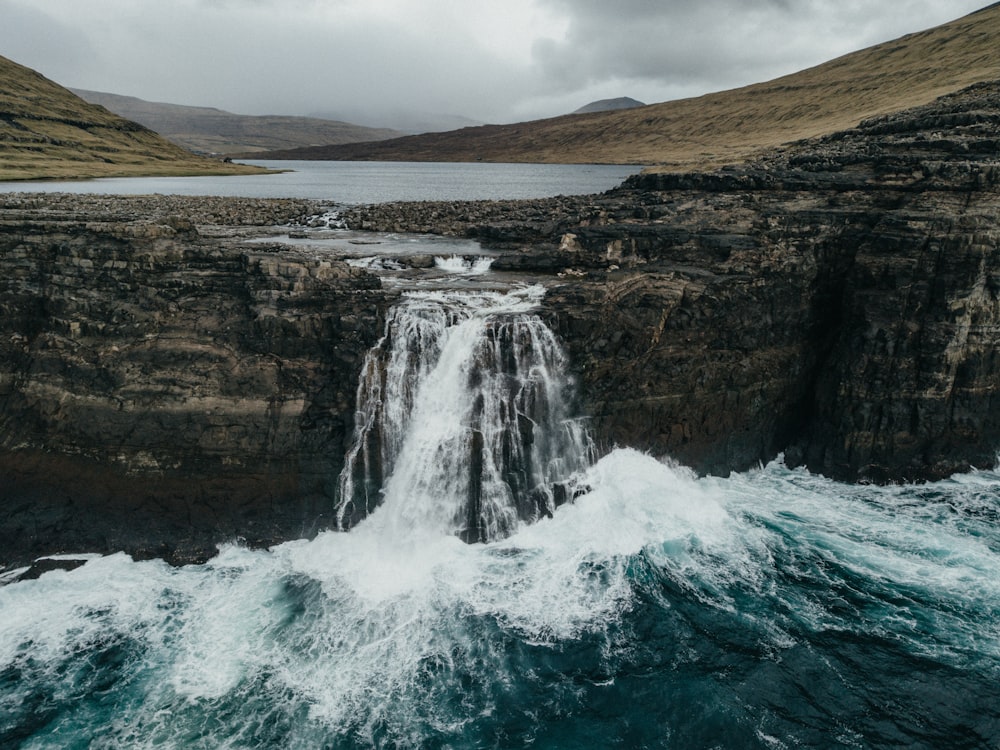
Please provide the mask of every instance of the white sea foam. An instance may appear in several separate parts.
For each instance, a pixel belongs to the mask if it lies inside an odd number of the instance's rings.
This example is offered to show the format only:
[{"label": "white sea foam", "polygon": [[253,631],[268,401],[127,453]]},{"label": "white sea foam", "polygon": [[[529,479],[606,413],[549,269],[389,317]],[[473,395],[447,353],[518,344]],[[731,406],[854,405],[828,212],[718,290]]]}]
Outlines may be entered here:
[{"label": "white sea foam", "polygon": [[[177,744],[193,728],[177,713],[182,705],[211,707],[217,700],[244,700],[263,712],[296,712],[296,705],[308,706],[309,722],[294,734],[292,745],[309,746],[309,727],[349,727],[357,737],[373,736],[388,723],[403,736],[407,722],[452,721],[435,675],[470,674],[476,679],[507,680],[503,640],[483,630],[486,624],[543,649],[609,630],[636,606],[635,564],[643,559],[706,606],[735,612],[779,653],[797,642],[789,633],[853,630],[905,641],[918,654],[960,665],[966,660],[1000,657],[1000,546],[987,514],[996,514],[1000,476],[970,475],[922,488],[848,487],[778,465],[725,479],[700,479],[634,451],[618,449],[597,463],[582,479],[593,490],[500,542],[467,546],[443,530],[386,531],[374,517],[350,533],[328,532],[311,541],[290,542],[268,552],[229,547],[207,565],[175,569],[156,562],[135,563],[122,554],[92,560],[74,571],[53,571],[0,589],[0,668],[30,659],[50,666],[54,694],[72,695],[71,672],[59,671],[71,655],[123,636],[142,644],[140,661],[127,667],[143,697],[119,728],[120,746]],[[253,744],[219,734],[217,746]]]},{"label": "white sea foam", "polygon": [[[92,677],[105,652],[114,675],[116,714],[103,721],[107,747],[243,747],[259,745],[270,726],[287,726],[281,745],[306,749],[343,735],[362,745],[422,745],[430,735],[459,733],[464,723],[499,712],[506,687],[526,678],[511,651],[522,647],[556,656],[574,644],[603,641],[602,654],[627,647],[627,620],[639,608],[656,601],[662,618],[674,607],[714,613],[740,629],[744,647],[778,663],[783,653],[832,633],[879,639],[950,667],[1000,663],[1000,474],[979,471],[920,487],[845,486],[775,462],[756,471],[705,480],[631,449],[617,449],[587,468],[578,433],[561,443],[550,436],[571,425],[559,393],[560,351],[532,311],[544,290],[529,287],[510,294],[413,293],[391,317],[382,343],[370,354],[360,390],[356,439],[379,422],[383,466],[391,469],[382,504],[348,533],[328,532],[259,552],[228,545],[208,564],[175,569],[160,562],[134,562],[125,555],[90,556],[82,567],[0,587],[0,674],[18,674],[0,694],[0,709],[13,711],[37,694],[72,707],[109,688]],[[511,413],[532,414],[523,391],[547,405],[534,420],[533,451],[543,446],[539,487],[564,478],[584,493],[534,523],[511,522],[487,544],[464,544],[455,535],[456,503],[468,496],[468,486],[456,478],[473,411],[485,446]],[[81,744],[91,729],[79,717],[45,728],[26,748]],[[504,360],[508,391],[469,364]],[[347,462],[360,468],[368,440],[357,439]],[[488,349],[500,341],[515,342],[515,356]],[[486,457],[482,481],[500,481]],[[605,684],[603,663],[587,666]],[[410,345],[385,349],[397,334]]]}]

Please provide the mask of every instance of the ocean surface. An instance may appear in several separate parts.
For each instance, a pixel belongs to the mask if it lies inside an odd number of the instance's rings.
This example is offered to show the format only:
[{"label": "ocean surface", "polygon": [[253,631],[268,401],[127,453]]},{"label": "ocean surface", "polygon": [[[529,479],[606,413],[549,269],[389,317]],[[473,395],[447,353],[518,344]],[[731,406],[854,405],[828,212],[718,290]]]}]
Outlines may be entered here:
[{"label": "ocean surface", "polygon": [[276,170],[289,170],[278,174],[213,177],[110,178],[80,181],[0,182],[0,192],[56,192],[141,195],[146,194],[208,195],[267,198],[305,198],[343,204],[363,204],[409,200],[475,200],[533,198],[598,193],[614,188],[627,177],[640,171],[640,166],[460,163],[271,161],[247,162]]},{"label": "ocean surface", "polygon": [[[369,360],[389,363],[359,388],[358,439],[343,482],[369,476],[358,455],[371,446],[367,430],[378,421],[388,475],[372,513],[352,529],[255,551],[229,544],[204,565],[173,568],[160,561],[134,562],[124,554],[93,556],[80,568],[0,586],[0,748],[566,748],[1000,748],[1000,473],[980,470],[928,485],[876,487],[839,484],[777,462],[726,478],[700,478],[668,462],[622,447],[592,463],[580,431],[586,416],[570,414],[573,383],[562,377],[559,345],[530,310],[543,290],[528,287],[508,293],[414,292],[405,296]],[[551,493],[529,493],[539,504],[538,520],[527,522],[511,476],[534,476],[544,489],[564,471],[579,497],[557,506]],[[476,523],[486,541],[465,544],[457,534]]]},{"label": "ocean surface", "polygon": [[133,562],[123,554],[96,558],[72,572],[57,571],[0,589],[0,748],[276,748],[994,748],[1000,745],[1000,474],[980,471],[921,487],[847,487],[777,463],[726,479],[701,479],[626,448],[600,460],[584,477],[592,491],[502,541],[469,545],[448,534],[391,536],[376,528],[380,510],[355,529],[255,552],[230,545],[206,565],[174,569],[160,562]]}]

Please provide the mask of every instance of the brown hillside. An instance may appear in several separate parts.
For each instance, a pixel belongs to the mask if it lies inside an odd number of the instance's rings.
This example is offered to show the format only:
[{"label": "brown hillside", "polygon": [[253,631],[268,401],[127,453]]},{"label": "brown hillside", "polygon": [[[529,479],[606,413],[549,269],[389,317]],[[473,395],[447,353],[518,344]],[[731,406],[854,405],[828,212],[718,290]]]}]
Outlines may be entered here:
[{"label": "brown hillside", "polygon": [[995,4],[955,21],[856,52],[795,74],[733,90],[622,111],[572,115],[505,126],[485,126],[372,143],[292,150],[256,156],[260,158],[367,160],[485,161],[649,164],[671,169],[707,168],[740,161],[759,150],[795,140],[821,135],[852,127],[865,118],[925,103],[978,81],[1000,78],[1000,4]]},{"label": "brown hillside", "polygon": [[287,116],[258,116],[242,115],[207,107],[197,107],[148,101],[134,97],[77,89],[71,91],[90,103],[100,105],[121,116],[142,124],[182,147],[201,153],[232,154],[326,144],[337,144],[388,139],[401,136],[401,132],[383,128],[372,128],[329,119]]},{"label": "brown hillside", "polygon": [[199,157],[165,139],[143,126],[114,115],[101,107],[90,104],[31,69],[0,57],[0,180],[47,179],[70,179],[121,176],[232,174],[261,172],[256,168]]}]

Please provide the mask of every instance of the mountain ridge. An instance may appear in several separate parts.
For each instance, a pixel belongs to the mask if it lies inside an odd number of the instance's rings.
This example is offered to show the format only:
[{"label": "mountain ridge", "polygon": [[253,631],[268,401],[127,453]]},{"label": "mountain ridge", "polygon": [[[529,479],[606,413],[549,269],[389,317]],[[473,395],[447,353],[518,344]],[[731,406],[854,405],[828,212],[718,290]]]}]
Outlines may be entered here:
[{"label": "mountain ridge", "polygon": [[336,144],[385,139],[402,136],[403,132],[387,128],[374,128],[326,118],[277,115],[243,115],[212,107],[204,107],[152,101],[113,93],[71,88],[72,92],[91,103],[103,106],[110,111],[148,127],[173,142],[192,151],[225,155],[322,144]]},{"label": "mountain ridge", "polygon": [[786,76],[735,89],[623,111],[577,114],[508,125],[492,125],[371,143],[303,149],[256,156],[263,159],[276,158],[347,160],[485,161],[645,164],[668,170],[710,169],[726,164],[739,163],[757,153],[782,144],[852,128],[862,120],[919,105],[977,82],[1000,78],[1000,4],[994,4],[950,22],[860,50]]},{"label": "mountain ridge", "polygon": [[630,97],[618,97],[616,98],[604,99],[591,102],[576,110],[571,114],[584,114],[592,112],[615,111],[617,110],[630,109],[647,106],[644,102],[641,102]]}]

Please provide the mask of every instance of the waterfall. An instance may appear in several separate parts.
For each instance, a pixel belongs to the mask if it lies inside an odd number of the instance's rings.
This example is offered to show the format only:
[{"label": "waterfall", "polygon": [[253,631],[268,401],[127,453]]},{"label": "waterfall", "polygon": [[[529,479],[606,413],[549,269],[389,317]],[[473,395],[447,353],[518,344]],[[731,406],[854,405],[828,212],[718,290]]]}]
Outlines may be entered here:
[{"label": "waterfall", "polygon": [[539,286],[508,292],[410,292],[390,313],[382,339],[367,353],[359,385],[354,436],[340,479],[337,514],[339,527],[346,529],[379,508],[380,523],[393,525],[403,532],[418,530],[456,534],[470,543],[507,537],[519,523],[548,515],[572,492],[572,475],[590,464],[593,449],[582,423],[572,412],[572,383],[567,373],[567,358],[551,330],[532,311],[545,291]]}]

